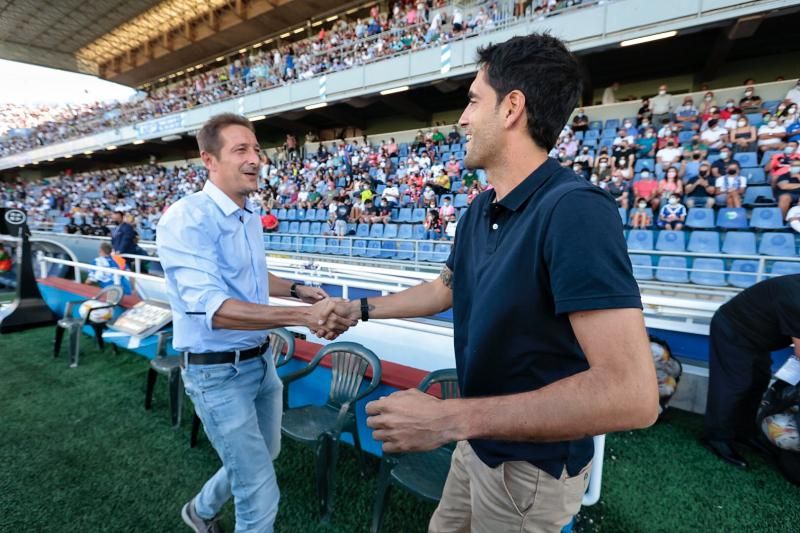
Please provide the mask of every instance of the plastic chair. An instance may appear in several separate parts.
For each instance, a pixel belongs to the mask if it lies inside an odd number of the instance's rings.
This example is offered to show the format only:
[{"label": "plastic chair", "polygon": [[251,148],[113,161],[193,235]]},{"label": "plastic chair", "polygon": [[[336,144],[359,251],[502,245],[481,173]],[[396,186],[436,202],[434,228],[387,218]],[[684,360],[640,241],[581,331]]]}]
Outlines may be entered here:
[{"label": "plastic chair", "polygon": [[[752,212],[750,224],[752,228],[765,230],[784,229],[785,226],[780,208],[774,207],[755,207]],[[769,192],[771,197],[771,189]]]},{"label": "plastic chair", "polygon": [[793,233],[772,233],[770,234],[764,234],[761,239],[758,252],[762,255],[789,257],[793,257],[796,255],[795,238]]},{"label": "plastic chair", "polygon": [[399,229],[397,224],[387,224],[384,229],[383,238],[388,239],[394,239],[398,238],[398,233]]},{"label": "plastic chair", "polygon": [[400,241],[397,248],[397,254],[396,258],[399,260],[413,260],[414,256],[414,243],[410,242],[406,242]]},{"label": "plastic chair", "polygon": [[446,262],[450,254],[451,250],[451,244],[440,243],[435,245],[432,260],[436,262]]},{"label": "plastic chair", "polygon": [[635,279],[643,281],[651,280],[654,278],[653,273],[652,257],[648,255],[631,254],[630,257],[633,269],[633,274]]},{"label": "plastic chair", "polygon": [[734,260],[731,265],[728,277],[728,283],[733,286],[741,288],[747,288],[754,284],[757,280],[758,262],[753,260]]},{"label": "plastic chair", "polygon": [[360,223],[357,227],[356,234],[357,237],[365,237],[365,238],[369,236],[370,228],[369,224],[364,223]]},{"label": "plastic chair", "polygon": [[720,253],[720,246],[719,233],[715,231],[693,231],[690,235],[687,251],[695,253]]},{"label": "plastic chair", "polygon": [[623,226],[627,225],[627,213],[625,209],[619,206],[618,210],[621,220]]},{"label": "plastic chair", "polygon": [[383,224],[377,223],[379,224],[373,224],[370,230],[369,238],[379,238],[383,237],[384,229],[385,229]]},{"label": "plastic chair", "polygon": [[398,213],[397,222],[404,223],[411,223],[411,218],[412,208],[401,208]]},{"label": "plastic chair", "polygon": [[772,266],[771,273],[772,277],[785,275],[800,274],[800,262],[776,261]]},{"label": "plastic chair", "polygon": [[756,255],[756,237],[754,233],[748,232],[733,232],[727,234],[725,237],[722,248],[722,253],[733,255]]},{"label": "plastic chair", "polygon": [[422,223],[425,219],[426,213],[424,208],[414,208],[412,212],[411,223]]},{"label": "plastic chair", "polygon": [[766,184],[767,182],[766,175],[764,169],[759,167],[754,167],[750,168],[743,168],[740,173],[747,178],[747,182],[748,186]]},{"label": "plastic chair", "polygon": [[711,229],[715,227],[714,222],[714,213],[712,208],[699,208],[695,208],[689,209],[685,223],[686,227],[697,229]]},{"label": "plastic chair", "polygon": [[401,240],[408,240],[412,239],[413,233],[413,227],[409,224],[403,224],[399,226],[397,238]]},{"label": "plastic chair", "polygon": [[[313,372],[324,358],[331,357],[331,382],[328,400],[324,405],[308,405],[285,409],[281,427],[283,435],[314,449],[316,457],[316,481],[320,515],[324,522],[329,518],[333,510],[335,489],[335,471],[338,458],[341,433],[351,433],[363,472],[365,471],[357,424],[355,408],[357,403],[376,390],[381,381],[381,362],[375,353],[360,344],[349,342],[334,342],[323,347],[305,368],[284,377],[284,406],[288,406],[289,385]],[[373,375],[367,387],[361,387],[368,369]]]},{"label": "plastic chair", "polygon": [[[776,202],[771,186],[761,186],[749,185],[745,191],[743,201],[743,205],[750,206],[774,206]],[[751,217],[751,227],[758,227],[757,224],[760,218],[755,215],[758,214],[754,211]],[[780,221],[780,211],[778,219]]]},{"label": "plastic chair", "polygon": [[695,258],[692,269],[690,273],[690,281],[694,284],[716,286],[723,286],[727,285],[725,278],[725,269],[723,260],[714,258]]},{"label": "plastic chair", "polygon": [[413,226],[413,240],[426,240],[426,230],[423,224],[418,224]]},{"label": "plastic chair", "polygon": [[723,229],[746,229],[748,226],[746,211],[744,208],[723,208],[718,211],[716,221],[716,227]]},{"label": "plastic chair", "polygon": [[[384,454],[380,466],[373,509],[371,532],[377,533],[382,529],[383,518],[393,487],[399,487],[424,500],[436,502],[440,499],[449,470],[454,444],[449,444],[426,452],[399,454]],[[429,373],[421,382],[417,389],[427,393],[435,386],[439,386],[439,394],[434,394],[442,399],[460,398],[456,369],[444,369]]]},{"label": "plastic chair", "polygon": [[149,362],[149,368],[147,376],[144,406],[145,410],[151,410],[153,393],[158,374],[168,376],[171,422],[174,427],[180,426],[182,414],[183,382],[181,378],[180,365],[181,356],[167,356],[167,343],[173,335],[168,331],[157,332],[156,357]]},{"label": "plastic chair", "polygon": [[667,256],[663,256],[659,258],[655,276],[657,280],[672,283],[687,283],[689,279],[687,261],[686,257]]},{"label": "plastic chair", "polygon": [[734,154],[733,159],[739,163],[741,167],[754,167],[758,166],[758,158],[756,152],[739,152]]},{"label": "plastic chair", "polygon": [[635,229],[630,231],[627,240],[628,249],[632,250],[649,251],[653,250],[653,232],[649,230],[641,230]]},{"label": "plastic chair", "polygon": [[674,252],[685,252],[685,235],[683,231],[669,230],[663,230],[659,232],[656,244],[656,250]]},{"label": "plastic chair", "polygon": [[66,303],[65,310],[63,317],[57,321],[55,335],[53,353],[54,358],[59,356],[65,330],[69,332],[69,344],[70,368],[75,368],[79,365],[80,343],[81,332],[85,324],[93,328],[95,335],[95,339],[100,350],[104,350],[104,342],[102,336],[105,323],[92,321],[92,314],[99,310],[112,309],[118,305],[123,298],[124,290],[121,285],[111,285],[104,288],[92,299],[103,303],[105,305],[94,306],[91,312],[87,313],[86,317],[74,316],[74,310],[79,309],[80,305],[89,300],[87,299],[70,301]]}]

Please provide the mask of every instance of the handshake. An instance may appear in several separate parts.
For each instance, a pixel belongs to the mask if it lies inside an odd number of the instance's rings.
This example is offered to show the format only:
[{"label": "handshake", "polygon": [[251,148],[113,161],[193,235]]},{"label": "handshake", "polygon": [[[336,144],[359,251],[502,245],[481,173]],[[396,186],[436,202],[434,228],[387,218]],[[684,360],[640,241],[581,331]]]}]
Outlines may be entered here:
[{"label": "handshake", "polygon": [[357,324],[361,314],[359,301],[352,302],[339,298],[326,297],[308,307],[305,324],[316,336],[328,340],[333,340],[346,331]]}]

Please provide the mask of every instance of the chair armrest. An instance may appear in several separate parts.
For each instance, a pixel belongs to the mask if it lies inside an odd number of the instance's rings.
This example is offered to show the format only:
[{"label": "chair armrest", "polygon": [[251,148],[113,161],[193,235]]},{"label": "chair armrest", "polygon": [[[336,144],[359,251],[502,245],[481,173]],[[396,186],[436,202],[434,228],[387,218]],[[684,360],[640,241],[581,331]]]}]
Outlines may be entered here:
[{"label": "chair armrest", "polygon": [[64,317],[71,317],[75,305],[79,305],[88,300],[83,299],[85,300],[74,300],[66,302],[65,308]]},{"label": "chair armrest", "polygon": [[317,365],[312,362],[307,365],[303,368],[299,370],[285,376],[281,378],[285,387],[292,382],[302,378],[311,373],[315,369]]},{"label": "chair armrest", "polygon": [[172,337],[172,332],[168,331],[161,331],[157,333],[157,340],[156,357],[167,357],[167,343]]}]

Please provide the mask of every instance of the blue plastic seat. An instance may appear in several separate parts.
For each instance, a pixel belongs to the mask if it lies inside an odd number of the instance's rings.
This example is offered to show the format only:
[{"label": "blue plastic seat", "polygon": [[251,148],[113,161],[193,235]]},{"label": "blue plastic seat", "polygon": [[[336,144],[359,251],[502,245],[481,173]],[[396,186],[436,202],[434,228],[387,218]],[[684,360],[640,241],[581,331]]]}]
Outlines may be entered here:
[{"label": "blue plastic seat", "polygon": [[661,256],[658,261],[658,265],[656,271],[656,279],[660,281],[672,283],[688,283],[688,267],[686,257],[666,256]]},{"label": "blue plastic seat", "polygon": [[600,121],[594,120],[596,121],[591,121],[589,125],[589,131],[596,131],[602,129],[603,125],[602,121]]},{"label": "blue plastic seat", "polygon": [[763,118],[761,112],[756,112],[754,113],[750,113],[744,114],[747,118],[750,125],[757,128],[763,124]]},{"label": "blue plastic seat", "polygon": [[401,224],[398,229],[397,238],[401,240],[408,240],[412,239],[413,233],[413,227],[409,224]]},{"label": "blue plastic seat", "polygon": [[398,224],[388,224],[384,226],[383,238],[388,239],[394,239],[398,238]]},{"label": "blue plastic seat", "polygon": [[426,213],[424,208],[416,208],[412,210],[411,222],[416,223],[422,223],[425,219]]},{"label": "blue plastic seat", "polygon": [[414,256],[414,243],[409,242],[399,241],[397,247],[397,253],[396,258],[399,260],[413,260]]},{"label": "blue plastic seat", "polygon": [[314,247],[314,253],[323,254],[327,253],[326,239],[323,237],[315,238]]},{"label": "blue plastic seat", "polygon": [[291,208],[287,210],[286,220],[293,221],[297,220],[297,210],[293,208]]},{"label": "blue plastic seat", "polygon": [[685,144],[691,142],[693,135],[694,137],[694,132],[692,131],[681,131],[678,135],[678,139],[681,144]]},{"label": "blue plastic seat", "polygon": [[320,208],[316,210],[316,214],[315,219],[318,221],[323,222],[327,220],[328,218],[328,213],[327,209],[323,208]]},{"label": "blue plastic seat", "polygon": [[397,248],[396,241],[391,241],[385,240],[380,242],[380,247],[381,251],[380,256],[381,258],[390,259],[394,258],[396,254]]},{"label": "blue plastic seat", "polygon": [[294,244],[295,242],[293,237],[289,236],[283,236],[281,239],[281,244],[280,249],[283,251],[294,251]]},{"label": "blue plastic seat", "polygon": [[300,221],[302,221],[306,220],[306,210],[304,209],[297,209],[296,215],[296,219]]},{"label": "blue plastic seat", "polygon": [[368,237],[370,233],[370,225],[365,223],[362,223],[357,226],[356,235],[356,237]]},{"label": "blue plastic seat", "polygon": [[778,207],[757,207],[753,209],[750,223],[752,228],[765,230],[780,229],[786,228],[785,227],[781,211]]},{"label": "blue plastic seat", "polygon": [[285,220],[287,216],[287,210],[284,208],[282,208],[277,211],[276,216],[279,220]]},{"label": "blue plastic seat", "polygon": [[278,251],[282,250],[281,241],[281,236],[277,235],[274,235],[270,237],[270,249]]},{"label": "blue plastic seat", "polygon": [[314,253],[314,237],[304,237],[302,241],[301,248],[301,253]]},{"label": "blue plastic seat", "polygon": [[793,257],[796,255],[795,236],[791,233],[770,233],[762,235],[758,250],[759,254],[764,255],[787,257]]},{"label": "blue plastic seat", "polygon": [[361,239],[358,239],[353,242],[352,251],[352,256],[365,256],[366,252],[367,245],[365,240]]},{"label": "blue plastic seat", "polygon": [[303,235],[307,235],[310,234],[310,222],[306,221],[304,221],[299,224],[299,233]]},{"label": "blue plastic seat", "polygon": [[754,284],[757,280],[758,262],[753,260],[734,260],[731,265],[728,277],[728,283],[733,286],[741,288],[746,288]]},{"label": "blue plastic seat", "polygon": [[433,261],[442,263],[447,260],[450,254],[451,250],[451,244],[439,243],[434,246]]},{"label": "blue plastic seat", "polygon": [[423,224],[418,224],[413,226],[413,240],[426,240],[426,230]]},{"label": "blue plastic seat", "polygon": [[748,187],[754,185],[761,185],[767,183],[766,175],[764,169],[759,167],[752,167],[750,168],[743,168],[741,171],[741,175],[745,176],[747,180]]},{"label": "blue plastic seat", "polygon": [[453,204],[455,208],[462,208],[467,206],[468,196],[467,194],[457,194],[454,199]]},{"label": "blue plastic seat", "polygon": [[659,232],[656,244],[656,250],[674,252],[685,252],[685,234],[683,231],[667,230],[663,230]]},{"label": "blue plastic seat", "polygon": [[384,225],[380,223],[376,223],[378,224],[373,224],[370,230],[369,237],[372,238],[379,238],[383,237],[384,231]]},{"label": "blue plastic seat", "polygon": [[411,223],[412,208],[401,208],[398,213],[397,222],[404,223]]},{"label": "blue plastic seat", "polygon": [[758,166],[758,158],[756,152],[739,152],[734,154],[733,159],[739,163],[741,167],[754,167]]},{"label": "blue plastic seat", "polygon": [[320,235],[322,231],[322,224],[319,222],[314,222],[310,224],[310,226],[309,231],[311,235]]},{"label": "blue plastic seat", "polygon": [[618,210],[621,220],[623,226],[627,225],[627,213],[625,209],[619,206]]},{"label": "blue plastic seat", "polygon": [[775,261],[772,266],[771,271],[771,276],[780,276],[785,275],[800,274],[800,262]]},{"label": "blue plastic seat", "polygon": [[288,233],[289,229],[289,222],[287,221],[283,221],[279,222],[278,232],[281,233]]},{"label": "blue plastic seat", "polygon": [[429,262],[433,261],[433,257],[434,245],[432,242],[421,242],[418,246],[418,257],[419,261],[424,261]]},{"label": "blue plastic seat", "polygon": [[714,222],[714,213],[712,208],[696,208],[689,209],[685,223],[686,226],[690,228],[701,229],[710,229],[715,227]]},{"label": "blue plastic seat", "polygon": [[608,129],[615,130],[619,128],[620,126],[620,120],[615,118],[616,119],[608,119],[606,120],[604,128],[608,130]]},{"label": "blue plastic seat", "polygon": [[300,224],[298,221],[294,221],[289,223],[289,233],[293,234],[297,234],[300,233]]},{"label": "blue plastic seat", "polygon": [[723,229],[746,229],[748,226],[746,211],[744,208],[722,208],[717,212],[716,227]]},{"label": "blue plastic seat", "polygon": [[[767,162],[769,162],[773,155],[778,154],[783,152],[780,150],[766,150],[762,155],[761,159],[759,163],[760,166],[763,167],[765,166]],[[760,119],[760,114],[759,117]]]},{"label": "blue plastic seat", "polygon": [[652,256],[646,255],[630,254],[630,257],[633,268],[633,274],[635,279],[643,281],[654,279],[653,272]]},{"label": "blue plastic seat", "polygon": [[756,237],[754,233],[750,232],[730,232],[725,236],[722,248],[722,253],[734,255],[756,255]]},{"label": "blue plastic seat", "polygon": [[[715,231],[701,231],[700,230],[691,232],[687,248],[687,251],[695,253],[720,253],[720,244],[719,233]],[[727,236],[734,235],[734,233],[731,233]]]},{"label": "blue plastic seat", "polygon": [[649,251],[653,250],[653,244],[654,240],[652,231],[648,230],[644,230],[632,229],[629,234],[627,240],[628,249],[632,250]]},{"label": "blue plastic seat", "polygon": [[585,145],[589,144],[592,141],[596,141],[599,137],[599,130],[597,129],[591,129],[586,131],[584,136],[583,143]]},{"label": "blue plastic seat", "polygon": [[692,269],[690,273],[690,281],[694,284],[716,286],[726,286],[724,261],[722,259],[708,258],[696,258],[693,263]]},{"label": "blue plastic seat", "polygon": [[372,258],[379,258],[381,255],[381,241],[374,240],[369,242],[367,245],[366,256]]},{"label": "blue plastic seat", "polygon": [[[774,206],[776,202],[771,186],[758,186],[750,185],[746,188],[743,200],[743,205],[750,206]],[[759,227],[755,225],[760,218],[767,218],[765,217],[757,217],[755,210],[751,215],[751,227]]]},{"label": "blue plastic seat", "polygon": [[326,253],[334,255],[340,255],[340,243],[339,239],[335,238],[328,238],[326,241]]},{"label": "blue plastic seat", "polygon": [[646,168],[652,171],[655,166],[655,159],[646,158],[644,159],[637,159],[634,166],[634,169],[637,174],[641,172],[645,168]]}]

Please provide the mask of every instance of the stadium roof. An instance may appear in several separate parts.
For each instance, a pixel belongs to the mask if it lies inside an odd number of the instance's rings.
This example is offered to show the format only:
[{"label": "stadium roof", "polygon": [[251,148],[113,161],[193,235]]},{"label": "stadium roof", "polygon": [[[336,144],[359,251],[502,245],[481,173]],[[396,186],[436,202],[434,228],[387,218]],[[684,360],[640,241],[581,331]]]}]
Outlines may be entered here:
[{"label": "stadium roof", "polygon": [[0,0],[0,58],[97,75],[110,80],[134,86],[160,75],[232,50],[240,46],[359,4],[334,0],[61,0],[54,2],[47,0]]}]

